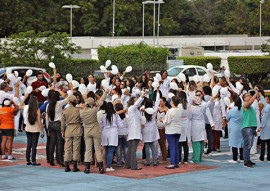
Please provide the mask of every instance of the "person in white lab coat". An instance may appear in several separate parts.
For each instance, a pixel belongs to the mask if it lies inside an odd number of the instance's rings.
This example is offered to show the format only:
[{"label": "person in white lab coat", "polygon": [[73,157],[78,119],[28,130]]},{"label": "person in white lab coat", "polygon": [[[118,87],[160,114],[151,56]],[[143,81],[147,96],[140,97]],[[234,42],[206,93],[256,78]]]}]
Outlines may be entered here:
[{"label": "person in white lab coat", "polygon": [[139,142],[142,138],[141,129],[141,117],[139,109],[138,109],[143,101],[146,94],[145,95],[145,91],[135,102],[135,98],[131,98],[129,101],[128,106],[129,104],[128,113],[128,137],[127,139],[129,143],[128,148],[126,161],[126,165],[125,163],[127,169],[137,170],[141,170],[143,168],[138,167],[137,163],[136,152]]}]

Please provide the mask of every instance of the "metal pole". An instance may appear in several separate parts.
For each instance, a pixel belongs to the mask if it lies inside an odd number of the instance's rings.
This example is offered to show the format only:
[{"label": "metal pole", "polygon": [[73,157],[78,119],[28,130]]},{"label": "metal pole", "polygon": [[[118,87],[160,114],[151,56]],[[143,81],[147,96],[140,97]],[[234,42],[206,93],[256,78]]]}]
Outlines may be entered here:
[{"label": "metal pole", "polygon": [[72,42],[72,5],[70,8],[70,36]]},{"label": "metal pole", "polygon": [[144,42],[144,14],[145,8],[145,4],[143,2],[143,16],[142,29],[142,36]]},{"label": "metal pole", "polygon": [[[261,44],[261,36],[262,26],[261,21],[262,23],[262,3],[260,0],[260,35],[259,33],[260,37],[260,46]],[[260,48],[261,50],[261,47]]]},{"label": "metal pole", "polygon": [[153,45],[155,45],[155,6],[156,0],[154,0],[154,4],[153,2],[154,6],[153,17]]},{"label": "metal pole", "polygon": [[160,22],[160,2],[158,5],[158,21],[157,34],[157,43],[159,46],[159,39],[158,41],[159,36],[159,32]]},{"label": "metal pole", "polygon": [[112,37],[114,37],[115,31],[115,0],[113,0],[113,28]]}]

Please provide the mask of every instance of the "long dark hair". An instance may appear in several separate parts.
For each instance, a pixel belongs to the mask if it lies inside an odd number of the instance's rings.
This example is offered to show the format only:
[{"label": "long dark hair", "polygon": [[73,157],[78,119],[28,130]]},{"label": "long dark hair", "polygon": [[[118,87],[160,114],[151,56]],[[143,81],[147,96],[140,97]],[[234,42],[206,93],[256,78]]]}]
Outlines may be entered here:
[{"label": "long dark hair", "polygon": [[110,102],[108,102],[106,108],[105,109],[106,117],[106,121],[109,122],[110,126],[112,124],[113,116],[115,112],[114,109],[113,104]]},{"label": "long dark hair", "polygon": [[240,110],[242,106],[242,101],[237,95],[237,98],[236,96],[234,100],[235,106],[239,107],[238,108],[238,110]]},{"label": "long dark hair", "polygon": [[[152,108],[153,106],[153,101],[152,100],[148,98],[144,98],[144,102],[145,108]],[[152,119],[152,115],[149,114],[145,112],[145,117],[147,122],[150,122]]]},{"label": "long dark hair", "polygon": [[177,92],[179,93],[177,94],[180,100],[180,102],[183,106],[184,109],[187,109],[187,96],[185,92],[183,91],[179,91],[181,92]]},{"label": "long dark hair", "polygon": [[37,119],[38,103],[37,97],[33,95],[31,95],[29,100],[28,107],[28,122],[32,125],[34,125]]},{"label": "long dark hair", "polygon": [[[81,93],[82,92],[76,91],[78,92],[74,92],[73,94],[77,99],[77,104],[85,103],[84,99]],[[79,97],[79,101],[78,99]]]},{"label": "long dark hair", "polygon": [[[119,103],[116,103],[118,104],[114,104],[116,105],[114,106],[116,111],[119,111],[124,109],[123,104]],[[122,113],[120,114],[119,115],[122,120],[125,118],[125,113]]]},{"label": "long dark hair", "polygon": [[55,115],[55,110],[56,104],[60,97],[60,93],[57,91],[55,91],[53,95],[52,93],[52,96],[51,96],[48,108],[48,115],[51,121],[54,121]]}]

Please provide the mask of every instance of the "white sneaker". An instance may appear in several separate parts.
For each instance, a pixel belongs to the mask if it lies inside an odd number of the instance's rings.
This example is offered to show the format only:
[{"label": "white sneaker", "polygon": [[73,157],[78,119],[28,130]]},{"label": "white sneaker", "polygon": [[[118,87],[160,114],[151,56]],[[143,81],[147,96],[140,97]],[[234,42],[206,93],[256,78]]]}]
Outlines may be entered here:
[{"label": "white sneaker", "polygon": [[111,167],[110,168],[106,168],[106,172],[114,172],[116,170]]},{"label": "white sneaker", "polygon": [[232,160],[228,160],[229,163],[233,163],[234,164],[238,163],[238,161]]},{"label": "white sneaker", "polygon": [[8,158],[7,155],[2,155],[2,159],[7,159]]},{"label": "white sneaker", "polygon": [[238,160],[239,163],[244,163],[244,160]]}]

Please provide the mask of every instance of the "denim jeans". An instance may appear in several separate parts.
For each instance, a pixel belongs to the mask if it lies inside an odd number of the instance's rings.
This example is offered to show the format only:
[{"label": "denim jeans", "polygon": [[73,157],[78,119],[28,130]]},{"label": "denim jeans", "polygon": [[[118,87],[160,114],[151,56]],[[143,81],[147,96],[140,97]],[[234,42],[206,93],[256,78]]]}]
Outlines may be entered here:
[{"label": "denim jeans", "polygon": [[205,127],[207,136],[208,144],[207,153],[211,153],[212,149],[212,128],[210,124],[205,124]]},{"label": "denim jeans", "polygon": [[125,163],[126,168],[131,169],[129,168],[133,169],[137,169],[138,167],[137,162],[136,151],[140,141],[139,139],[135,139],[133,140],[129,140],[128,143],[128,149],[127,153],[126,164]]},{"label": "denim jeans", "polygon": [[114,151],[116,147],[117,146],[105,146],[105,155],[107,168],[110,168],[112,163]]},{"label": "denim jeans", "polygon": [[116,154],[117,158],[117,165],[122,165],[122,150],[123,152],[125,162],[126,160],[126,156],[128,147],[127,136],[123,135],[119,135],[118,138],[118,145]]},{"label": "denim jeans", "polygon": [[150,164],[150,146],[151,148],[152,156],[153,164],[157,164],[157,155],[156,151],[157,151],[155,146],[155,142],[148,142],[144,143],[145,145],[146,161],[147,164]]},{"label": "denim jeans", "polygon": [[179,151],[178,146],[180,135],[181,134],[166,134],[166,139],[167,137],[168,144],[170,151],[170,159],[171,165],[179,164]]},{"label": "denim jeans", "polygon": [[245,127],[247,128],[243,128],[242,131],[243,141],[244,139],[243,154],[244,161],[245,163],[249,161],[250,161],[250,151],[253,144],[253,140],[256,134],[256,127]]},{"label": "denim jeans", "polygon": [[37,146],[40,133],[39,132],[35,133],[30,132],[26,132],[27,138],[27,143],[26,156],[26,160],[27,162],[31,162],[30,159],[30,154],[32,150],[32,162],[34,163],[36,162],[36,158]]}]

